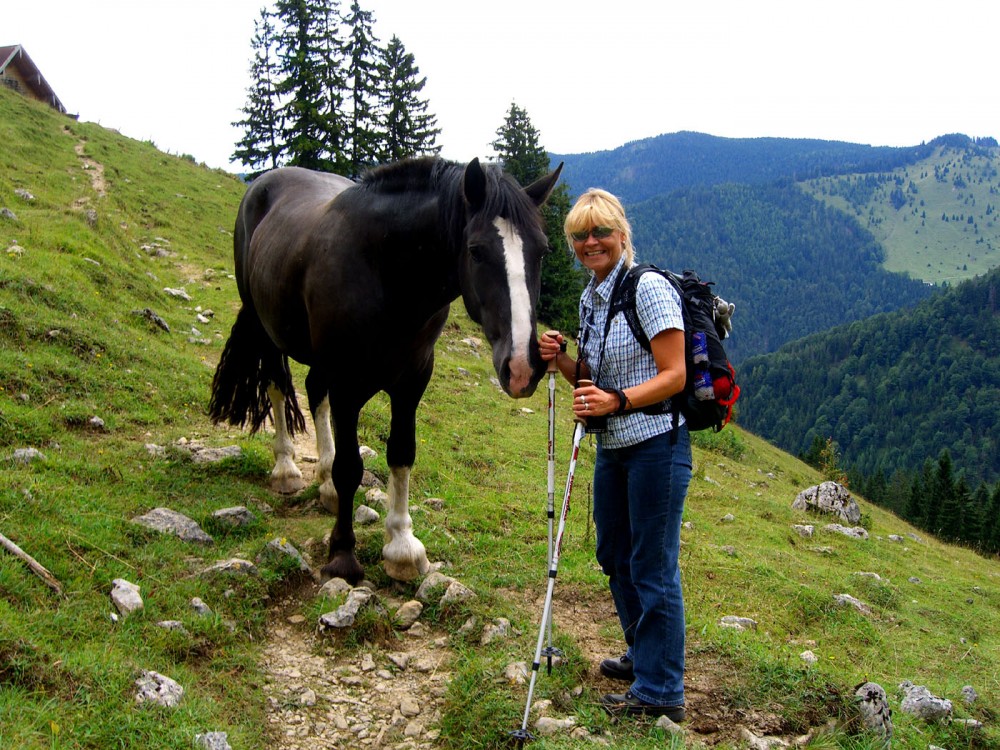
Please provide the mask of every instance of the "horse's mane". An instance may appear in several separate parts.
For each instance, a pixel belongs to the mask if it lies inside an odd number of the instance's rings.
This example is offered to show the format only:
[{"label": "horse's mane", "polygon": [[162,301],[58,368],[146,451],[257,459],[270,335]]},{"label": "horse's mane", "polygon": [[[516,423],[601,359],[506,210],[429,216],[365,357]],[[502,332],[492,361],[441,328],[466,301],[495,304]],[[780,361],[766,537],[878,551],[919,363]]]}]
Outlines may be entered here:
[{"label": "horse's mane", "polygon": [[[402,193],[412,191],[438,191],[449,199],[442,201],[442,220],[451,236],[459,243],[465,224],[465,201],[461,193],[463,176],[467,165],[446,160],[436,155],[412,158],[374,168],[363,175],[360,181],[361,188],[385,194]],[[537,225],[539,220],[536,207],[514,179],[496,164],[481,164],[486,180],[486,195],[482,211],[489,216],[502,216],[520,227],[532,223]]]}]

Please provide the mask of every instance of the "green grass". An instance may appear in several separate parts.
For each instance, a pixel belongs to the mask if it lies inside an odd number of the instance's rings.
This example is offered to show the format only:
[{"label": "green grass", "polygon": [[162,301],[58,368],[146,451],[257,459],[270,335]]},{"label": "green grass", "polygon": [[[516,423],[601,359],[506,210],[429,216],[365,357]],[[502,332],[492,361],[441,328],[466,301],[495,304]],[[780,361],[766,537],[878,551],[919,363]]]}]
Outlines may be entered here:
[{"label": "green grass", "polygon": [[[189,747],[196,732],[227,731],[233,748],[268,746],[260,653],[270,602],[284,590],[282,567],[264,566],[261,578],[207,580],[196,573],[218,559],[255,556],[276,535],[315,552],[331,518],[307,508],[303,499],[283,502],[265,489],[271,461],[268,438],[210,425],[204,414],[212,372],[239,302],[231,271],[231,222],[244,187],[232,178],[86,123],[76,123],[0,89],[0,202],[19,217],[0,226],[0,530],[52,571],[66,592],[58,598],[18,560],[0,551],[0,748]],[[853,686],[867,679],[880,682],[894,700],[898,747],[986,747],[998,744],[1000,564],[933,540],[888,542],[914,529],[863,500],[867,542],[821,533],[804,540],[790,529],[792,523],[825,524],[789,508],[797,492],[821,480],[812,469],[736,427],[695,438],[696,469],[685,511],[682,564],[687,609],[689,678],[712,688],[697,712],[725,723],[756,712],[789,734],[848,715]],[[497,680],[506,664],[533,656],[545,585],[546,396],[544,384],[530,400],[511,402],[492,385],[489,357],[461,341],[477,332],[458,304],[437,350],[437,369],[418,413],[418,456],[411,487],[414,527],[430,554],[479,596],[458,608],[428,607],[423,618],[447,630],[455,655],[438,744],[444,748],[507,748],[508,732],[520,725],[527,690]],[[603,576],[595,564],[587,501],[595,447],[584,441],[561,559],[554,612],[556,642],[567,654],[566,666],[539,678],[536,693],[617,748],[681,747],[649,722],[615,722],[600,711],[573,615],[576,605],[590,603],[609,654],[621,646]],[[170,506],[207,526],[213,510],[241,504],[261,512],[265,504],[276,508],[246,530],[222,533],[209,549],[136,527],[129,519],[158,506]],[[899,712],[899,683],[906,678],[954,701],[957,715],[982,719],[988,727],[981,740],[969,740],[956,727],[923,725]],[[134,706],[132,684],[143,668],[180,680],[188,693],[175,711]],[[245,458],[211,466],[195,465],[173,446],[181,437],[214,445],[241,444]],[[146,610],[113,623],[110,584],[119,576],[140,584]],[[361,441],[383,453],[389,422],[388,401],[379,396],[362,412]],[[484,647],[459,629],[472,614],[484,622],[506,616],[517,635]],[[359,554],[375,584],[388,585],[378,564],[383,532],[378,526],[359,529]],[[557,454],[559,495],[569,454],[568,387],[560,381]],[[394,639],[388,618],[373,616],[340,650]],[[869,740],[838,729],[813,742],[813,747],[874,748]],[[74,149],[82,143],[85,155],[104,166],[107,195],[99,199]],[[850,593],[873,607],[870,617],[834,606],[835,593]],[[758,630],[739,633],[718,626],[727,613],[754,618]],[[46,460],[25,466],[8,461],[15,449],[30,446],[44,452]],[[562,736],[537,740],[539,750],[590,746]],[[169,334],[133,312],[149,307],[170,324]],[[217,615],[198,619],[187,604],[198,595]],[[959,693],[965,683],[975,686],[981,700],[967,709]],[[155,627],[164,618],[184,621],[188,636]],[[307,601],[300,610],[313,620],[330,605]],[[163,287],[187,289],[190,303],[166,295]],[[381,454],[368,467],[384,479],[388,472]],[[216,314],[207,326],[194,321],[198,307]],[[809,667],[798,656],[809,647],[821,660]],[[142,249],[153,241],[171,251],[162,257]],[[13,195],[20,186],[37,196],[30,204]],[[162,458],[149,454],[146,443],[168,447]],[[93,227],[80,204],[99,212]],[[441,511],[422,501],[442,497]],[[881,583],[856,574],[875,571]]]},{"label": "green grass", "polygon": [[[856,217],[886,249],[885,269],[933,284],[954,283],[980,275],[1000,264],[1000,224],[997,213],[1000,204],[997,149],[988,154],[976,155],[940,145],[933,155],[913,165],[882,174],[827,177],[801,183],[803,188],[819,199]],[[890,194],[898,188],[905,200],[894,207]]]}]

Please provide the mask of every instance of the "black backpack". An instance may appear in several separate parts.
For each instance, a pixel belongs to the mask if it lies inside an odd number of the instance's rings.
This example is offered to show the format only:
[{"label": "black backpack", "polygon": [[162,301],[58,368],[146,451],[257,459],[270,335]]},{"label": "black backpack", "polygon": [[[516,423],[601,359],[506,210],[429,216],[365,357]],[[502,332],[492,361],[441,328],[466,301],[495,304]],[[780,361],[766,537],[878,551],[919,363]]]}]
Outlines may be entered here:
[{"label": "black backpack", "polygon": [[[639,264],[628,270],[613,292],[608,315],[608,323],[619,312],[623,313],[634,336],[646,351],[651,351],[650,344],[640,325],[636,308],[636,290],[640,276],[647,272],[656,272],[668,280],[677,291],[680,298],[685,328],[685,358],[687,377],[684,390],[668,401],[640,410],[649,413],[682,412],[690,431],[710,429],[718,432],[731,420],[733,406],[740,394],[734,369],[728,360],[721,341],[729,334],[726,323],[734,308],[718,298],[711,290],[712,282],[703,282],[694,271],[686,270],[681,276],[650,264]],[[725,307],[725,320],[716,306]]]}]

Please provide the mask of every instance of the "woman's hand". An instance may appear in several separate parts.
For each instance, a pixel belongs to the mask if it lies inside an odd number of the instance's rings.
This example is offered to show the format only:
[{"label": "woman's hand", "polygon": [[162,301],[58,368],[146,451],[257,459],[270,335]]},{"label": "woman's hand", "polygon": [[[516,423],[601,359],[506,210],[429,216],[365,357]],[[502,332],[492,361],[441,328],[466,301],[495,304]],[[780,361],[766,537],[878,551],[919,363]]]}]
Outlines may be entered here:
[{"label": "woman's hand", "polygon": [[564,337],[558,331],[550,330],[542,334],[539,340],[539,352],[543,361],[550,362],[556,359],[564,346]]},{"label": "woman's hand", "polygon": [[614,391],[606,391],[596,386],[589,380],[581,380],[581,384],[573,391],[573,409],[575,417],[599,417],[615,413],[619,409],[620,399]]}]

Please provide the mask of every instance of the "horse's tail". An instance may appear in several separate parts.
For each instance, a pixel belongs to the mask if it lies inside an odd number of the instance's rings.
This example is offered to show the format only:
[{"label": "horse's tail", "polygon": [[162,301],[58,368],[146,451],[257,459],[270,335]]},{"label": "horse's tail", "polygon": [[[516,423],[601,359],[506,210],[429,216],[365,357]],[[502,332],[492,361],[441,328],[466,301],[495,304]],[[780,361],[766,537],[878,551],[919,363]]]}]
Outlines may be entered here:
[{"label": "horse's tail", "polygon": [[306,429],[304,417],[297,403],[287,356],[281,353],[271,340],[252,306],[244,305],[237,315],[213,378],[211,397],[208,409],[211,420],[216,424],[223,421],[242,427],[250,423],[251,433],[257,433],[271,412],[271,403],[267,390],[272,384],[284,394],[286,423],[290,434]]}]

